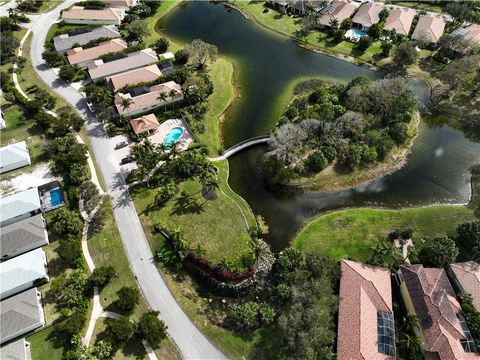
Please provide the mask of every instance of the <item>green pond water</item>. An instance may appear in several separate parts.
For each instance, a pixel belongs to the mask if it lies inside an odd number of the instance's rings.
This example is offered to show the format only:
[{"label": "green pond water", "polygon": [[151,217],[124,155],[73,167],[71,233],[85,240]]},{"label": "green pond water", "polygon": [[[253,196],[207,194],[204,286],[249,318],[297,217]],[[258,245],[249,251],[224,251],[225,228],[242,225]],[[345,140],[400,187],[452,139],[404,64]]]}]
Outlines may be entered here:
[{"label": "green pond water", "polygon": [[[263,215],[271,228],[267,239],[276,252],[285,247],[299,229],[314,217],[328,210],[357,206],[369,206],[393,208],[441,203],[467,203],[470,197],[470,168],[480,162],[480,144],[470,141],[459,131],[447,125],[437,117],[428,115],[428,90],[422,82],[412,80],[411,85],[417,96],[424,113],[419,132],[406,165],[402,169],[366,185],[349,190],[330,193],[319,192],[296,194],[275,194],[265,188],[261,163],[265,149],[260,147],[250,149],[230,159],[230,183],[233,189],[247,200],[255,213]],[[224,5],[198,1],[189,3],[172,11],[158,26],[165,34],[184,43],[198,38],[218,46],[220,53],[234,59],[238,72],[239,98],[227,112],[223,128],[224,147],[228,147],[250,137],[269,133],[282,111],[278,98],[295,79],[313,77],[336,81],[347,81],[362,74],[376,79],[384,75],[375,71],[301,48],[292,41],[265,29],[247,20],[239,12],[225,8]]]}]

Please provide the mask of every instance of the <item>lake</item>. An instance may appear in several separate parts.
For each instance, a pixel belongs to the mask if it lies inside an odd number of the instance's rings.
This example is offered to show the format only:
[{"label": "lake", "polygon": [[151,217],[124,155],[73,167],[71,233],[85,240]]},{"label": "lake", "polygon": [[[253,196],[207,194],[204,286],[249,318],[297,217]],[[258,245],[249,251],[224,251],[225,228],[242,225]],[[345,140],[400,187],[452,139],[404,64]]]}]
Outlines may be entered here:
[{"label": "lake", "polygon": [[[262,166],[263,148],[255,148],[244,152],[230,159],[230,184],[234,190],[246,199],[255,213],[263,215],[270,227],[270,233],[266,238],[273,250],[278,251],[285,247],[300,228],[313,218],[326,211],[348,207],[369,206],[394,208],[442,203],[467,203],[470,197],[470,168],[480,161],[480,144],[470,141],[459,131],[449,126],[437,116],[428,115],[428,99],[426,86],[419,81],[411,80],[411,86],[418,95],[418,99],[424,112],[419,132],[407,162],[402,169],[366,185],[349,190],[331,193],[319,192],[296,194],[274,194],[265,187]],[[220,54],[233,59],[237,67],[239,97],[227,112],[222,130],[225,148],[253,136],[269,134],[286,105],[278,100],[292,82],[300,78],[318,78],[335,81],[347,81],[361,75],[378,78],[384,74],[366,68],[301,48],[293,41],[269,31],[246,19],[238,12],[210,2],[199,1],[189,3],[172,11],[159,25],[167,35],[184,43],[198,38],[217,46]]]}]

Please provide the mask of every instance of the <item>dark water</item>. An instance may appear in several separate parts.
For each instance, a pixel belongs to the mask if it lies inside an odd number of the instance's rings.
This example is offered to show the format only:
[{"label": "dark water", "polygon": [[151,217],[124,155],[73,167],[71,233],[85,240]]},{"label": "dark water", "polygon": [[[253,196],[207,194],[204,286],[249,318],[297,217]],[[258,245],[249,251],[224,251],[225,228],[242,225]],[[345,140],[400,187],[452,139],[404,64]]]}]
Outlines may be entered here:
[{"label": "dark water", "polygon": [[[345,191],[325,194],[320,192],[290,195],[274,194],[265,188],[261,166],[262,148],[251,149],[230,159],[231,176],[230,181],[232,188],[247,200],[255,213],[263,214],[270,226],[268,240],[275,251],[285,247],[299,229],[315,216],[327,210],[356,206],[398,207],[423,205],[437,203],[465,203],[470,197],[469,168],[480,161],[480,145],[467,140],[462,133],[440,122],[437,118],[425,115],[407,163],[402,169],[368,185]],[[181,41],[188,41],[198,38],[218,46],[219,52],[234,59],[238,67],[240,98],[228,112],[223,130],[225,147],[229,146],[249,137],[268,133],[272,128],[282,109],[275,107],[275,101],[291,81],[301,77],[317,77],[339,81],[346,81],[360,75],[380,77],[380,73],[329,57],[302,49],[293,42],[266,30],[255,24],[246,20],[237,11],[228,11],[221,5],[216,5],[206,2],[194,2],[173,11],[161,25],[166,34]],[[425,96],[426,88],[419,81],[412,81],[412,85],[424,107],[428,106]]]}]

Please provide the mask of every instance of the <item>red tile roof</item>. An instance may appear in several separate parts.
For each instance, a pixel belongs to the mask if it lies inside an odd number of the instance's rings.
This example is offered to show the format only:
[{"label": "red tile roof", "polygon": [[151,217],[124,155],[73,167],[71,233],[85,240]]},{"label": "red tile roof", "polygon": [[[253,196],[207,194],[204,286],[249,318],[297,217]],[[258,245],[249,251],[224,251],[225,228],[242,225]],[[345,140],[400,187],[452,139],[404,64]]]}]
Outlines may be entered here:
[{"label": "red tile roof", "polygon": [[384,28],[386,30],[395,30],[397,34],[408,35],[413,20],[416,14],[415,10],[411,8],[395,8],[389,10],[389,15],[386,21]]},{"label": "red tile roof", "polygon": [[457,300],[453,289],[444,270],[433,268],[425,268],[420,264],[408,266],[400,265],[400,270],[402,275],[416,314],[420,322],[427,349],[426,354],[428,359],[457,360],[478,359],[478,355],[471,353],[465,353],[460,341],[464,336],[457,314],[461,312],[461,307]]},{"label": "red tile roof", "polygon": [[380,4],[370,3],[364,3],[359,9],[353,18],[353,23],[357,23],[363,25],[361,26],[369,27],[374,24],[378,23],[380,20],[379,13],[383,10],[384,6]]},{"label": "red tile roof", "polygon": [[68,60],[71,65],[82,63],[88,61],[94,60],[98,58],[103,55],[110,53],[117,52],[121,51],[127,47],[127,43],[122,39],[112,39],[101,43],[96,46],[89,48],[84,49],[81,47],[67,50],[67,56]]},{"label": "red tile roof", "polygon": [[378,352],[377,335],[377,311],[392,312],[391,277],[388,269],[371,266],[347,260],[342,260],[341,265],[340,300],[338,324],[337,354],[338,360],[363,360],[393,359],[395,358]]},{"label": "red tile roof", "polygon": [[443,33],[446,24],[442,16],[422,15],[424,16],[420,16],[418,22],[412,35],[412,40],[418,40],[427,41],[433,43],[437,43]]},{"label": "red tile roof", "polygon": [[153,114],[148,114],[131,120],[130,123],[132,127],[133,130],[137,135],[145,132],[156,131],[159,127],[160,126],[158,121],[155,115],[152,113]]},{"label": "red tile roof", "polygon": [[476,262],[472,261],[451,264],[450,267],[454,274],[464,291],[472,295],[473,299],[473,303],[476,309],[480,311],[480,264]]}]

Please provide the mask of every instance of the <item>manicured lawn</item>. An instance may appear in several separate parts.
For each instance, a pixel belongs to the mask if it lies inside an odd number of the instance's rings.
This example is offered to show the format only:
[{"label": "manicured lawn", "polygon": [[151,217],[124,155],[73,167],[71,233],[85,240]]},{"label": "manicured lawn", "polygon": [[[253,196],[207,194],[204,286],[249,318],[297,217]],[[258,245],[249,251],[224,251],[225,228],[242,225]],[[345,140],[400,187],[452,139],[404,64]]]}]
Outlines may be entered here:
[{"label": "manicured lawn", "polygon": [[178,184],[178,193],[163,206],[154,205],[154,200],[157,189],[149,189],[145,187],[135,187],[131,191],[140,219],[149,238],[153,251],[157,250],[161,243],[152,231],[154,224],[160,221],[170,230],[180,227],[185,238],[193,249],[199,244],[205,249],[207,258],[212,261],[219,262],[225,257],[232,261],[246,249],[249,238],[244,218],[241,212],[234,201],[222,194],[220,190],[216,191],[218,198],[214,200],[206,200],[202,195],[202,188],[197,180],[188,180]]},{"label": "manicured lawn", "polygon": [[[156,13],[152,16],[146,18],[148,31],[148,35],[144,39],[145,44],[152,45],[155,41],[159,39],[159,35],[156,31],[156,25],[159,20],[165,16],[177,6],[183,2],[180,0],[167,0],[162,2]],[[168,51],[175,51],[179,49],[178,45],[172,43]]]},{"label": "manicured lawn", "polygon": [[61,360],[63,353],[63,344],[59,341],[52,335],[55,331],[58,325],[53,325],[28,337],[27,340],[30,344],[31,348],[32,359],[37,360]]},{"label": "manicured lawn", "polygon": [[[106,199],[102,205],[103,209],[106,213],[105,224],[101,231],[97,233],[89,235],[88,240],[88,245],[90,253],[96,266],[113,266],[117,272],[118,276],[112,279],[110,283],[101,291],[100,295],[101,303],[104,308],[109,308],[118,298],[116,293],[122,286],[130,286],[137,287],[123,245],[113,214],[110,200]],[[142,301],[139,307],[138,306],[133,316],[134,319],[138,319],[142,312],[146,311],[146,305]]]},{"label": "manicured lawn", "polygon": [[199,135],[200,140],[207,145],[212,155],[217,155],[221,147],[220,144],[220,122],[224,112],[229,106],[234,98],[234,92],[233,77],[234,69],[232,64],[225,57],[219,57],[215,63],[210,66],[210,72],[214,85],[214,93],[209,97],[208,102],[209,109],[205,116],[204,124],[205,128],[205,132]]},{"label": "manicured lawn", "polygon": [[[333,42],[325,32],[315,30],[310,32],[307,36],[300,41],[301,44],[307,47],[320,50],[325,53],[334,55],[337,54],[348,56],[352,56],[356,58],[361,62],[375,63],[382,58],[378,55],[381,53],[380,42],[376,42],[363,53],[357,49],[355,44],[345,41],[343,41],[337,44]],[[263,2],[235,1],[235,6],[251,18],[252,18],[261,25],[289,37],[294,37],[295,32],[301,28],[299,22],[300,18],[283,15],[268,7],[268,12],[264,12],[265,7]]]},{"label": "manicured lawn", "polygon": [[413,239],[417,240],[423,238],[453,234],[458,223],[475,218],[473,211],[465,206],[443,205],[399,210],[385,210],[365,208],[343,210],[329,213],[321,216],[311,222],[303,228],[293,241],[293,246],[305,253],[315,253],[328,256],[337,259],[350,258],[362,261],[367,260],[370,255],[370,248],[374,243],[376,239],[384,237],[392,230],[396,228],[410,228],[414,231]]},{"label": "manicured lawn", "polygon": [[13,129],[26,123],[27,119],[22,108],[18,105],[10,105],[2,107],[7,130],[8,129]]}]

